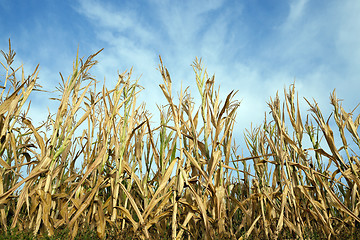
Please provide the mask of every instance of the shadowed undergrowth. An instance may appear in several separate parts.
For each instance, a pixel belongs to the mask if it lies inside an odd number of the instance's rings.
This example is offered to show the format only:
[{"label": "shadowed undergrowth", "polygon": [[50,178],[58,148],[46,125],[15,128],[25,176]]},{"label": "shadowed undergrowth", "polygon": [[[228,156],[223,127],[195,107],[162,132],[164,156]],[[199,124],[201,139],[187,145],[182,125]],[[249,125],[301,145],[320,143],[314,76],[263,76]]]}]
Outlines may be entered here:
[{"label": "shadowed undergrowth", "polygon": [[301,116],[294,86],[290,86],[283,101],[277,96],[268,103],[270,112],[260,127],[249,130],[244,138],[251,156],[238,156],[234,135],[236,111],[240,103],[234,99],[236,92],[232,91],[222,101],[214,84],[214,77],[210,77],[197,58],[192,65],[201,103],[195,103],[188,89],[182,90],[174,97],[170,75],[160,58],[159,70],[164,83],[160,86],[167,104],[160,108],[160,125],[155,127],[150,124],[151,115],[146,111],[144,104],[137,104],[137,96],[142,93],[139,82],[131,78],[131,71],[119,74],[116,86],[109,90],[90,75],[90,68],[97,63],[94,59],[97,53],[84,60],[77,57],[73,65],[73,71],[67,79],[61,78],[61,83],[57,89],[61,97],[52,99],[59,102],[57,113],[51,113],[41,126],[35,126],[29,117],[28,97],[41,87],[36,84],[38,69],[27,77],[22,68],[12,69],[15,54],[9,42],[9,51],[3,54],[5,61],[2,61],[0,104],[0,224],[2,233],[8,232],[9,240],[14,229],[31,233],[40,238],[50,239],[60,234],[75,238],[89,229],[89,235],[96,233],[99,238],[121,239],[294,239],[355,238],[359,228],[359,201],[360,167],[359,156],[360,140],[358,132],[360,117],[344,110],[334,92],[330,96],[333,112],[329,118],[324,118],[315,101],[308,101],[310,115]]}]

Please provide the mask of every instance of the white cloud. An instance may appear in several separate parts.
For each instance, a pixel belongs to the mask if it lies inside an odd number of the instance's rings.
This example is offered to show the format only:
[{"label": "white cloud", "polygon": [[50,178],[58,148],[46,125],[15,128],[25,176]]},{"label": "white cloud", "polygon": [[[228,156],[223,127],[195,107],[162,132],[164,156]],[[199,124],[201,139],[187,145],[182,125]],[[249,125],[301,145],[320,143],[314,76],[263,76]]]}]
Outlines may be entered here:
[{"label": "white cloud", "polygon": [[360,37],[360,14],[359,16],[360,8],[360,1],[349,1],[343,1],[338,4],[339,14],[336,18],[337,27],[336,42],[336,47],[339,54],[342,57],[357,70],[360,63],[360,45],[359,41]]},{"label": "white cloud", "polygon": [[[224,26],[224,15],[220,22],[215,19],[206,19],[204,15],[222,6],[223,1],[213,1],[209,3],[188,1],[181,5],[175,5],[171,2],[153,1],[154,5],[148,10],[149,18],[157,22],[156,26],[150,25],[142,20],[130,9],[125,10],[113,5],[104,5],[97,1],[79,1],[80,5],[78,11],[89,19],[96,28],[96,35],[99,40],[105,42],[107,46],[99,58],[100,64],[97,68],[108,77],[113,75],[119,67],[121,71],[134,65],[135,76],[143,75],[139,83],[146,88],[140,95],[140,99],[147,100],[147,105],[151,112],[157,112],[156,104],[165,103],[158,85],[162,80],[157,68],[159,62],[158,55],[162,56],[164,63],[168,67],[173,80],[175,97],[182,82],[185,87],[194,83],[194,76],[190,65],[195,57],[204,53],[202,46],[208,45],[206,41],[213,39],[213,46],[210,46],[211,52],[217,55],[222,51],[223,37],[220,32]],[[201,37],[201,32],[207,32],[215,34],[206,38]],[[219,49],[214,49],[217,41]],[[213,25],[213,20],[219,23]],[[148,101],[150,95],[152,101]]]},{"label": "white cloud", "polygon": [[284,28],[287,29],[291,28],[296,24],[299,19],[303,17],[304,13],[308,0],[292,0],[290,4],[290,10],[286,22],[285,20]]},{"label": "white cloud", "polygon": [[[236,98],[242,101],[238,114],[236,129],[236,136],[241,139],[244,128],[249,128],[251,122],[258,126],[263,120],[265,111],[269,112],[266,102],[278,92],[283,97],[283,88],[292,84],[295,78],[301,107],[306,115],[308,107],[303,98],[310,100],[314,97],[318,102],[326,118],[330,112],[329,95],[335,87],[339,97],[345,99],[344,104],[346,110],[351,110],[360,100],[358,96],[360,55],[360,2],[355,0],[335,1],[337,0],[323,1],[291,0],[286,13],[282,12],[271,23],[271,27],[264,27],[250,14],[247,18],[248,3],[232,1],[194,1],[186,0],[176,4],[168,0],[154,0],[142,3],[146,6],[133,2],[119,4],[112,2],[79,0],[72,8],[79,13],[79,17],[72,26],[49,23],[38,18],[36,26],[27,27],[26,22],[13,24],[18,33],[13,40],[14,45],[26,67],[26,72],[30,73],[39,61],[41,69],[39,82],[50,91],[60,82],[59,71],[63,73],[65,78],[70,73],[78,42],[80,49],[80,55],[88,55],[104,47],[104,51],[95,58],[100,61],[92,73],[101,81],[105,75],[108,88],[113,87],[117,79],[117,69],[121,72],[134,66],[134,79],[142,75],[140,83],[145,88],[137,102],[145,101],[151,113],[157,113],[156,104],[166,104],[158,85],[163,82],[157,69],[160,54],[171,75],[173,82],[173,92],[175,97],[181,85],[189,86],[196,100],[197,92],[191,65],[196,55],[203,58],[204,65],[208,70],[209,75],[216,74],[216,85],[221,85],[220,95],[223,100],[232,89],[239,90]],[[33,99],[33,119],[47,113],[46,107],[50,105],[56,113],[56,103],[47,102],[47,97],[36,94]],[[87,34],[78,34],[77,30],[85,32]],[[270,10],[264,16],[273,14]],[[266,25],[266,18],[260,23]],[[277,28],[272,25],[278,22]],[[251,6],[256,10],[256,4]],[[279,22],[283,15],[283,22]],[[6,40],[5,47],[0,48],[6,50]]]},{"label": "white cloud", "polygon": [[[298,91],[302,109],[307,111],[308,107],[303,98],[310,100],[314,97],[326,114],[331,108],[329,104],[329,95],[335,87],[350,102],[358,98],[355,90],[360,88],[357,78],[359,74],[360,45],[357,40],[360,32],[359,4],[354,5],[354,1],[323,3],[316,3],[306,0],[294,0],[290,2],[289,12],[284,20],[273,32],[257,42],[260,46],[258,55],[245,55],[240,51],[247,47],[258,48],[249,42],[251,30],[245,30],[240,26],[247,26],[247,22],[240,22],[244,9],[240,4],[231,6],[232,2],[220,1],[213,1],[209,3],[186,1],[181,4],[174,4],[170,1],[152,1],[153,6],[147,11],[148,16],[142,16],[134,9],[123,9],[114,5],[105,5],[97,1],[86,2],[80,1],[79,12],[89,19],[96,28],[96,38],[105,44],[105,51],[99,56],[100,64],[98,70],[108,78],[115,75],[116,69],[122,70],[134,65],[136,77],[143,73],[141,83],[146,89],[142,94],[151,112],[157,112],[155,103],[161,104],[165,101],[157,84],[161,83],[160,73],[155,69],[158,65],[158,54],[162,55],[165,64],[168,68],[173,79],[174,93],[175,95],[183,80],[183,86],[191,85],[191,91],[195,96],[198,92],[194,86],[194,75],[190,66],[196,55],[203,58],[209,74],[216,73],[216,83],[221,85],[221,95],[224,99],[232,89],[239,90],[237,98],[243,100],[238,113],[238,133],[241,139],[243,128],[249,128],[252,121],[256,126],[262,122],[265,111],[269,112],[266,102],[278,92],[283,97],[283,89],[294,82]],[[147,20],[156,22],[156,26],[151,24]]]}]

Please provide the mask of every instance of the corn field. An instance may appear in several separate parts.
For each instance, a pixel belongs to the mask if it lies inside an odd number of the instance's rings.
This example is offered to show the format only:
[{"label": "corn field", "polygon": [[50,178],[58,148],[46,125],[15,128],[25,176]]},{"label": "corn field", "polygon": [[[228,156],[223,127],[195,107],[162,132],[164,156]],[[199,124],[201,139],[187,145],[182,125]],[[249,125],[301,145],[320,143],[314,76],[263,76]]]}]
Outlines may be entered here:
[{"label": "corn field", "polygon": [[[215,86],[214,77],[209,77],[200,60],[196,58],[192,65],[194,71],[200,102],[196,104],[187,88],[174,95],[170,74],[160,58],[159,71],[163,81],[160,87],[167,105],[159,108],[160,124],[154,127],[150,122],[152,116],[146,109],[144,104],[138,104],[137,99],[142,89],[138,80],[132,80],[131,71],[119,74],[116,86],[109,90],[90,75],[90,70],[97,63],[94,59],[99,52],[84,59],[76,57],[73,66],[73,71],[68,78],[61,77],[61,82],[57,88],[60,98],[52,98],[59,103],[57,113],[51,113],[39,127],[28,117],[30,109],[29,96],[42,89],[37,83],[38,67],[27,77],[22,67],[12,68],[15,55],[9,40],[9,50],[2,53],[4,58],[1,62],[0,125],[0,227],[2,234],[14,228],[29,230],[36,236],[53,236],[57,230],[67,228],[72,239],[87,226],[95,231],[100,240],[116,236],[120,239],[329,239],[355,238],[359,233],[360,189],[359,133],[360,117],[344,110],[334,92],[329,96],[333,110],[331,116],[324,118],[316,102],[306,100],[310,111],[307,116],[301,116],[298,98],[293,85],[284,91],[285,97],[283,102],[278,95],[268,103],[269,113],[260,127],[251,129],[244,134],[246,146],[236,146],[234,133],[236,128],[235,118],[241,103],[235,99],[237,91],[232,91],[222,100]],[[249,156],[239,155],[239,147],[249,149]],[[309,142],[311,147],[303,147]]]}]

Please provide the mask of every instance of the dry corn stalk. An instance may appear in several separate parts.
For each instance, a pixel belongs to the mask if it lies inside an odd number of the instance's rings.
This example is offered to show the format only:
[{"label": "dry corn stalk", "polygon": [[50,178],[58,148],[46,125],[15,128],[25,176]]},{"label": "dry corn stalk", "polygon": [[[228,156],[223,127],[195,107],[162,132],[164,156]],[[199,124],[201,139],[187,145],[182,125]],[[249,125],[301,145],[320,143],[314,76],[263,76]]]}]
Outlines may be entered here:
[{"label": "dry corn stalk", "polygon": [[[200,60],[196,59],[192,65],[201,101],[200,105],[195,104],[188,88],[181,90],[177,100],[172,91],[172,79],[161,59],[159,69],[164,82],[160,87],[167,102],[166,106],[160,108],[160,126],[153,128],[150,123],[151,117],[142,104],[137,104],[137,96],[141,90],[137,80],[132,80],[131,71],[119,74],[115,88],[110,90],[103,86],[98,90],[99,83],[89,74],[97,53],[84,60],[77,57],[70,77],[57,88],[61,95],[57,114],[49,116],[48,121],[38,127],[28,116],[29,108],[23,109],[33,90],[37,90],[37,69],[27,78],[21,68],[12,68],[15,55],[9,43],[9,53],[3,53],[5,58],[0,98],[0,224],[3,231],[16,226],[20,229],[30,229],[36,234],[54,235],[60,229],[69,226],[72,239],[87,226],[96,231],[97,235],[103,239],[113,232],[142,239],[172,238],[177,239],[235,239],[258,238],[271,239],[292,238],[307,239],[316,234],[326,238],[338,238],[349,236],[357,230],[359,220],[359,179],[360,163],[358,153],[360,142],[358,131],[360,123],[360,115],[353,117],[355,110],[347,113],[339,103],[334,91],[331,96],[335,123],[325,120],[317,104],[308,102],[312,115],[304,118],[301,114],[294,86],[285,92],[285,101],[281,103],[279,95],[268,103],[272,114],[265,116],[264,124],[247,132],[245,138],[250,157],[239,156],[234,134],[236,111],[240,104],[234,98],[236,91],[230,92],[222,103],[219,93],[214,86],[214,77],[209,77]],[[337,145],[335,127],[339,131],[341,146]],[[307,137],[311,147],[305,147]]]}]

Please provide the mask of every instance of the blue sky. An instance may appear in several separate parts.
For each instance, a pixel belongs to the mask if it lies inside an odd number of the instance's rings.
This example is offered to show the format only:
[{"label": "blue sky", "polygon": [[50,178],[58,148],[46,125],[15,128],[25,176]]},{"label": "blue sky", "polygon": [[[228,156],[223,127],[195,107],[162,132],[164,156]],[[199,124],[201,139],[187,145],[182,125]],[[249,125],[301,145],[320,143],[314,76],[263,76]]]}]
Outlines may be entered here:
[{"label": "blue sky", "polygon": [[[348,112],[360,102],[359,92],[360,86],[360,0],[331,0],[321,1],[299,0],[282,1],[268,0],[264,1],[256,0],[234,1],[219,0],[205,1],[157,1],[104,1],[88,0],[38,1],[0,0],[0,49],[7,50],[9,37],[17,54],[17,64],[24,63],[28,75],[40,62],[40,77],[39,82],[46,90],[54,90],[60,80],[59,71],[66,77],[70,74],[78,46],[81,56],[87,56],[104,47],[104,51],[98,56],[99,63],[92,73],[100,80],[105,79],[109,89],[116,83],[117,73],[134,67],[134,77],[141,77],[140,84],[146,88],[140,95],[140,100],[145,101],[150,112],[157,112],[156,104],[163,104],[165,100],[158,85],[163,82],[157,69],[159,62],[158,58],[160,54],[172,77],[174,92],[182,85],[191,87],[192,94],[197,96],[194,75],[190,66],[196,56],[201,57],[210,75],[215,74],[215,84],[220,85],[223,100],[232,89],[238,90],[237,99],[242,101],[237,118],[237,134],[241,137],[245,128],[250,128],[250,123],[257,125],[261,123],[270,97],[274,97],[277,91],[283,97],[283,89],[295,81],[304,114],[308,108],[302,97],[317,100],[326,118],[330,112],[329,95],[336,88],[338,97],[344,99],[343,105]],[[48,96],[42,92],[35,94],[30,112],[35,120],[44,120],[47,114],[47,106],[55,108],[57,103],[47,101]]]}]

